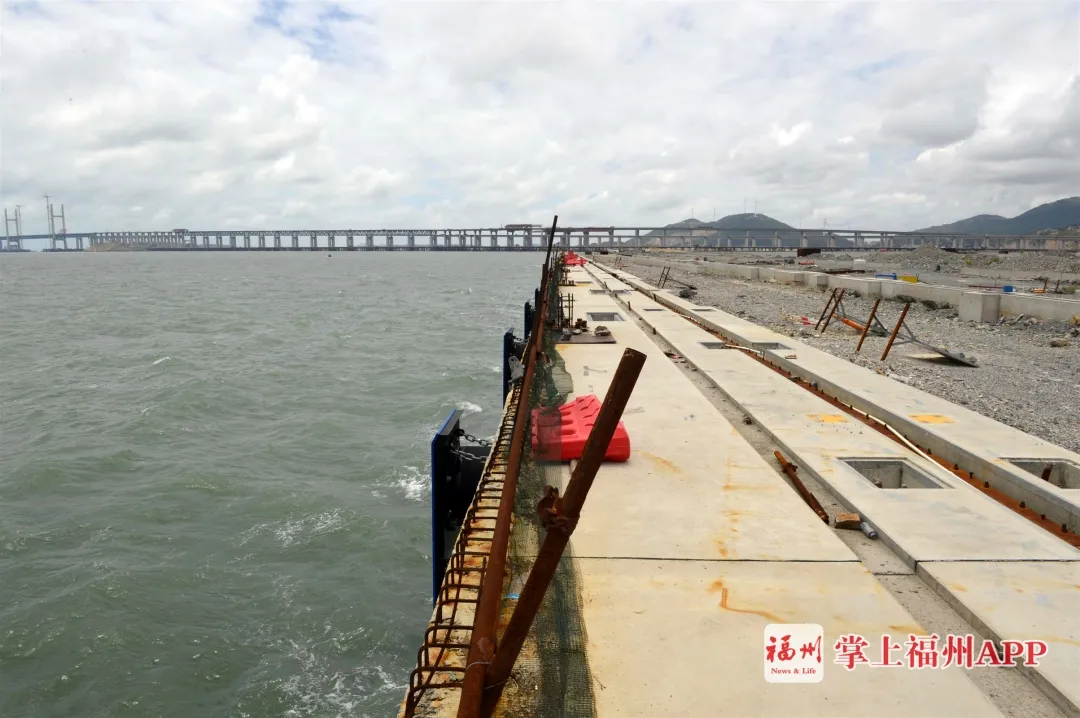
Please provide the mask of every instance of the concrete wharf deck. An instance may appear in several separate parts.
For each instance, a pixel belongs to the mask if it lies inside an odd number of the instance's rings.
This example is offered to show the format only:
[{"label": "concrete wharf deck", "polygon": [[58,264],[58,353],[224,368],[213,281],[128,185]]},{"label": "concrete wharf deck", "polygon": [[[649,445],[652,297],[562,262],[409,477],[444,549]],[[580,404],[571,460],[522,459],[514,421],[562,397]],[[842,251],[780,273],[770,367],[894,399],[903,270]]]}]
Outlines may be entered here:
[{"label": "concrete wharf deck", "polygon": [[[653,300],[637,294],[627,298],[641,319],[761,426],[792,459],[853,511],[858,512],[877,529],[885,543],[985,636],[993,639],[1038,638],[1051,644],[1046,659],[1034,671],[1033,679],[1063,710],[1074,712],[1080,701],[1080,615],[1080,551],[993,501],[934,462],[841,413],[832,404],[803,389],[741,351],[706,349],[717,337]],[[864,402],[873,415],[884,416],[886,403],[895,412],[934,412],[953,421],[929,425],[960,430],[942,433],[941,441],[959,443],[976,455],[998,452],[1054,456],[1076,462],[1080,457],[908,386],[840,361],[846,375],[831,374],[835,384],[862,390],[879,403]],[[809,347],[722,312],[665,296],[660,299],[741,334],[749,344],[785,343],[790,349],[773,349],[770,353],[808,364],[815,358]],[[901,461],[930,479],[932,487],[884,490],[875,486],[843,459]],[[626,285],[597,270],[597,278],[614,292]],[[889,387],[875,386],[876,394],[865,389],[866,384],[879,384],[877,378],[901,390],[893,394]],[[822,363],[812,375],[817,379],[836,366]],[[1076,490],[1059,490],[1063,501],[1075,501]],[[872,376],[874,381],[859,384],[855,369]]]},{"label": "concrete wharf deck", "polygon": [[[844,506],[873,523],[896,565],[957,611],[982,638],[1045,640],[1050,648],[1037,667],[1022,669],[1040,703],[1027,715],[1080,715],[1080,550],[1007,509],[915,451],[868,427],[743,352],[707,347],[720,339],[684,318],[689,313],[739,343],[798,367],[851,401],[938,453],[998,467],[1016,490],[1073,517],[1075,490],[1035,483],[1042,480],[1003,462],[996,445],[1011,456],[1070,462],[1080,458],[938,399],[893,392],[898,383],[848,374],[799,344],[713,308],[698,307],[626,274],[591,265],[570,270],[576,285],[558,290],[573,297],[574,316],[610,328],[614,344],[558,344],[558,351],[573,382],[572,396],[595,394],[603,398],[625,347],[646,353],[647,361],[622,419],[633,444],[630,461],[601,466],[565,558],[576,570],[596,716],[850,716],[919,718],[1002,715],[1002,701],[961,667],[892,670],[862,666],[851,672],[832,662],[836,639],[853,633],[868,638],[875,660],[883,634],[900,642],[929,633],[881,577],[801,500],[770,456],[746,437],[663,348],[670,345],[707,381],[750,418],[786,455]],[[823,681],[798,685],[767,682],[763,676],[763,632],[768,624],[821,624],[826,648]],[[907,489],[880,488],[858,470],[875,471],[881,462],[902,463]],[[442,690],[428,707],[433,715],[455,715],[457,694]],[[558,468],[564,488],[573,464]]]}]

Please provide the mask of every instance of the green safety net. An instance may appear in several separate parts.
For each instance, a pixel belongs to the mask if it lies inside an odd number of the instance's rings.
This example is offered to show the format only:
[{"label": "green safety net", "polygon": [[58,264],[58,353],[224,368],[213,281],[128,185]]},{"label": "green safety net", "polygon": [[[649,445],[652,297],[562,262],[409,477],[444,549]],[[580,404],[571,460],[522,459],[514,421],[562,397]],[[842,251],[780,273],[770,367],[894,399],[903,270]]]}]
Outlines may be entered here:
[{"label": "green safety net", "polygon": [[[594,696],[586,655],[586,634],[581,615],[579,584],[568,547],[546,595],[512,675],[505,688],[501,705],[501,715],[543,718],[591,718],[595,716]],[[541,348],[544,356],[536,364],[531,394],[528,398],[530,423],[535,410],[545,410],[534,448],[532,425],[526,427],[523,455],[515,499],[513,527],[507,561],[507,581],[500,613],[500,633],[509,619],[544,536],[536,508],[549,484],[562,488],[566,463],[546,461],[554,447],[550,445],[558,435],[558,410],[572,390],[572,381],[555,346],[565,322],[564,305],[558,301],[566,279],[560,262],[556,259],[553,278],[548,291],[549,316],[543,324]]]}]

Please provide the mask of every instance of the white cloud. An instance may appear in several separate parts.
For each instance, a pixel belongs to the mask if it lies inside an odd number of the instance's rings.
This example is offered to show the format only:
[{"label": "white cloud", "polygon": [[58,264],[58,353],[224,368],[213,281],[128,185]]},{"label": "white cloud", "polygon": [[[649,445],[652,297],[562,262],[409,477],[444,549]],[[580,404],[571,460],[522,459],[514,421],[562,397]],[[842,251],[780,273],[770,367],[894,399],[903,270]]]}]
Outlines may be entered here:
[{"label": "white cloud", "polygon": [[649,3],[341,3],[277,0],[98,3],[54,1],[6,3],[3,26],[0,198],[5,206],[23,203],[26,231],[44,231],[44,193],[65,204],[69,227],[80,229],[254,228],[487,226],[524,221],[546,223],[555,212],[566,225],[664,224],[688,217],[742,212],[744,198],[756,198],[758,210],[794,224],[808,217],[852,226],[918,228],[978,213],[1017,214],[1036,199],[1075,195],[1080,184],[1080,7],[1075,3],[708,3],[680,7]]},{"label": "white cloud", "polygon": [[869,202],[897,205],[917,205],[926,203],[927,199],[926,195],[916,193],[895,192],[884,194],[878,194],[869,198]]}]

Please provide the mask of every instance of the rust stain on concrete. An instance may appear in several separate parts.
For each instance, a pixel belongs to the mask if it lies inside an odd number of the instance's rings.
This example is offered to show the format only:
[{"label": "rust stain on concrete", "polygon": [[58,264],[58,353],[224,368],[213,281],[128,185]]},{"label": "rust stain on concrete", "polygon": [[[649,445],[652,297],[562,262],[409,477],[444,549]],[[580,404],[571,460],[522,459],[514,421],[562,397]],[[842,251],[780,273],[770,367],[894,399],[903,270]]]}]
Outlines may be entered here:
[{"label": "rust stain on concrete", "polygon": [[740,608],[734,607],[729,605],[730,590],[723,585],[723,581],[718,579],[711,584],[708,590],[713,593],[719,592],[721,596],[719,607],[725,610],[738,613],[757,615],[775,623],[788,623],[790,622],[770,612],[760,609]]},{"label": "rust stain on concrete", "polygon": [[648,459],[660,468],[672,473],[682,473],[682,470],[675,464],[667,459],[664,458],[650,452],[640,450],[636,453]]},{"label": "rust stain on concrete", "polygon": [[925,630],[920,626],[912,624],[895,624],[897,625],[889,624],[889,629],[898,632],[919,635],[925,635]]}]

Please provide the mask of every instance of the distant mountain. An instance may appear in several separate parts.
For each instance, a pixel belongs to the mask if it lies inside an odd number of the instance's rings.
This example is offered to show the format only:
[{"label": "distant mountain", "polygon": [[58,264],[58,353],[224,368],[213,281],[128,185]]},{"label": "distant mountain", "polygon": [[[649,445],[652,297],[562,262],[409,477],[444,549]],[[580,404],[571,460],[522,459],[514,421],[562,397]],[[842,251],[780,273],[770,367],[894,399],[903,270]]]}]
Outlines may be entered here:
[{"label": "distant mountain", "polygon": [[1019,235],[1034,234],[1042,230],[1052,230],[1080,224],[1080,197],[1072,197],[1040,205],[1013,218],[987,214],[978,215],[949,224],[942,225],[916,230],[920,232],[988,234],[993,235]]},{"label": "distant mountain", "polygon": [[706,223],[707,226],[717,229],[745,230],[750,229],[790,230],[795,228],[766,215],[753,213],[745,213],[726,216],[711,223]]},{"label": "distant mountain", "polygon": [[[668,225],[662,230],[656,230],[646,235],[648,244],[659,245],[662,237],[666,237],[669,244],[675,240],[699,246],[727,246],[729,239],[732,247],[745,247],[749,246],[766,247],[774,246],[774,239],[779,238],[782,247],[800,247],[801,234],[795,228],[766,215],[753,213],[744,213],[726,216],[718,220],[706,222],[695,219],[688,219]],[[827,233],[818,231],[806,233],[809,246],[827,246]],[[854,243],[843,238],[836,238],[835,247],[850,247]]]}]

